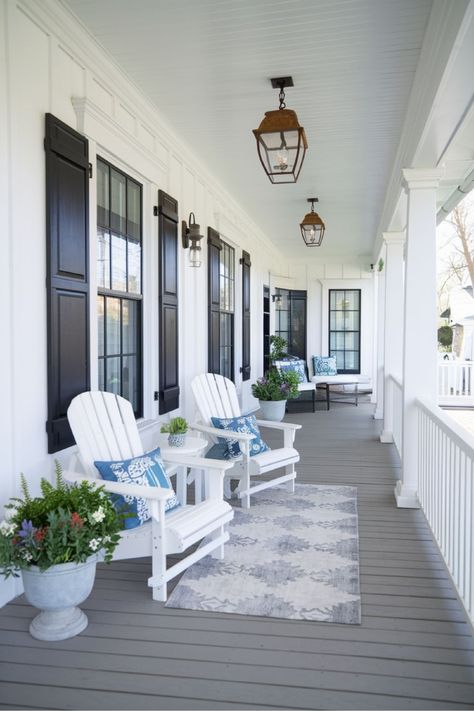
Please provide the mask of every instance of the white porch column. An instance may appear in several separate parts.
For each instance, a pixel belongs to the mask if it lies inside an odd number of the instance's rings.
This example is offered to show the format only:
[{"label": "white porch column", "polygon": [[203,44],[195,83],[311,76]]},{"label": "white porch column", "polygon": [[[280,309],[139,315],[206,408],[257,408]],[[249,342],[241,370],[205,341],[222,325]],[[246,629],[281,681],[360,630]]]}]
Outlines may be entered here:
[{"label": "white porch column", "polygon": [[394,488],[398,507],[418,508],[419,504],[417,499],[418,481],[418,431],[415,397],[423,397],[436,402],[437,372],[436,298],[436,195],[440,173],[435,169],[404,169],[403,173],[408,197],[406,264],[405,273],[403,368],[402,478]]},{"label": "white porch column", "polygon": [[380,260],[374,267],[376,271],[377,289],[377,327],[376,366],[376,408],[373,417],[377,420],[383,419],[384,413],[384,375],[385,371],[384,360],[385,307],[385,293],[386,289],[385,282],[385,273],[384,266],[379,270]]},{"label": "white porch column", "polygon": [[386,443],[393,442],[393,384],[388,381],[388,375],[395,375],[402,378],[403,356],[403,309],[404,283],[403,276],[404,258],[405,232],[385,232],[383,238],[386,248],[385,275],[385,327],[384,350],[384,370],[385,374],[384,391],[384,421],[383,430],[380,436],[380,441]]}]

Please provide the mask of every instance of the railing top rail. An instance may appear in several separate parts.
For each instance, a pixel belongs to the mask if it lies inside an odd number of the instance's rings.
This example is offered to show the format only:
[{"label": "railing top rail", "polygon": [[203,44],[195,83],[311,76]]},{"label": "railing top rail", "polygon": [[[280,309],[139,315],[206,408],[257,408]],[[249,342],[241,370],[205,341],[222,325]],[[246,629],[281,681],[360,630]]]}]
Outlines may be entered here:
[{"label": "railing top rail", "polygon": [[390,373],[386,376],[390,379],[391,379],[401,390],[403,386],[402,382],[402,378],[401,376]]},{"label": "railing top rail", "polygon": [[417,398],[414,403],[431,418],[470,458],[474,460],[474,436],[459,425],[437,405],[427,400]]},{"label": "railing top rail", "polygon": [[466,360],[441,360],[437,363],[439,367],[449,368],[464,367],[471,367],[474,365],[474,361]]}]

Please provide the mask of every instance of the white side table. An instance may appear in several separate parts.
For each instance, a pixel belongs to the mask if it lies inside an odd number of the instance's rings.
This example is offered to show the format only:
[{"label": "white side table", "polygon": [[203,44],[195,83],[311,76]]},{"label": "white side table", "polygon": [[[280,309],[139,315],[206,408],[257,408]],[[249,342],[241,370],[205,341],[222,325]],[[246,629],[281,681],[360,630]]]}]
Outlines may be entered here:
[{"label": "white side table", "polygon": [[[194,436],[186,435],[185,444],[181,447],[171,447],[168,443],[168,435],[165,433],[160,433],[155,444],[160,447],[161,453],[164,460],[166,460],[166,455],[170,453],[174,454],[178,453],[197,457],[203,453],[208,448],[208,442],[206,439]],[[176,494],[178,499],[182,505],[186,505],[187,499],[187,486],[188,482],[187,475],[186,466],[175,466],[175,470],[171,475],[176,474]],[[195,487],[198,488],[197,482]]]}]

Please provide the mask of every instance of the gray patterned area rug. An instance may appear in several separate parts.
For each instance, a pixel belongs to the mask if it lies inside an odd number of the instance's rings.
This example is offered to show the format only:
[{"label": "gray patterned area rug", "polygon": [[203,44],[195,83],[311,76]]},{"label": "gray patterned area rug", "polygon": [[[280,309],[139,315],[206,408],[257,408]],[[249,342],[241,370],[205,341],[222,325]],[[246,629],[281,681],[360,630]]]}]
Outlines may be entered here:
[{"label": "gray patterned area rug", "polygon": [[358,531],[356,488],[347,486],[297,485],[294,495],[283,488],[268,489],[253,496],[251,509],[235,508],[235,515],[229,526],[230,540],[225,547],[224,561],[208,556],[195,564],[185,572],[166,603],[167,607],[293,619],[300,619],[352,624],[360,624],[361,619],[359,586]]}]

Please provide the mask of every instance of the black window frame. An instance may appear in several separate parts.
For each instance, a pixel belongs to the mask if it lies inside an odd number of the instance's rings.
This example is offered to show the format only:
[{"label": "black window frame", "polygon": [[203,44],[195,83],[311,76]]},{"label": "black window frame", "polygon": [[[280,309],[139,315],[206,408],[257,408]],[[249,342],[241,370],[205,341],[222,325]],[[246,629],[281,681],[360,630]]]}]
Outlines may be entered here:
[{"label": "black window frame", "polygon": [[[361,341],[362,319],[362,289],[328,289],[328,353],[331,357],[335,353],[344,352],[344,367],[337,366],[338,373],[345,374],[360,374],[361,370]],[[336,313],[357,312],[359,315],[359,329],[331,329],[331,313]],[[332,293],[343,293],[343,302],[346,301],[345,296],[347,292],[357,292],[359,296],[358,303],[360,308],[356,309],[331,309]],[[331,335],[334,333],[341,333],[345,334],[354,333],[358,333],[358,349],[353,348],[335,349],[331,349]],[[346,353],[357,353],[358,368],[346,368]]]},{"label": "black window frame", "polygon": [[[235,248],[221,239],[222,247],[220,252],[219,277],[220,300],[219,309],[220,334],[219,343],[219,370],[220,374],[234,381],[235,375],[235,290],[236,283],[235,262]],[[232,294],[231,300],[232,304],[232,308],[226,308],[223,305],[223,292],[226,286],[230,286]],[[229,255],[229,264],[232,263],[232,276],[224,274],[226,255]],[[230,369],[223,371],[222,365],[223,357],[223,351],[227,351],[227,360],[230,364]],[[230,333],[230,344],[224,337]]]},{"label": "black window frame", "polygon": [[[306,290],[290,290],[276,287],[275,292],[275,301],[276,307],[275,312],[275,335],[283,337],[287,342],[288,353],[293,356],[297,356],[306,362],[307,344],[307,294]],[[299,347],[295,344],[293,322],[294,318],[292,304],[298,301],[304,303],[304,309],[303,311],[304,317],[303,340]],[[285,310],[287,313],[287,329],[280,329],[281,315]],[[288,309],[282,308],[283,299],[287,300]]]},{"label": "black window frame", "polygon": [[[97,284],[97,304],[99,313],[99,299],[103,299],[104,306],[103,335],[103,354],[98,354],[99,378],[99,389],[101,389],[100,374],[103,362],[103,386],[107,379],[107,361],[118,357],[120,361],[120,390],[108,390],[129,398],[129,393],[124,391],[124,383],[123,374],[125,370],[124,359],[131,357],[136,358],[136,391],[137,395],[134,412],[136,418],[143,416],[143,185],[108,160],[98,155],[96,160],[97,174],[99,161],[108,167],[109,174],[108,195],[108,224],[99,219],[99,205],[97,205],[97,240],[100,231],[109,233],[109,287]],[[130,240],[137,242],[136,236],[129,234],[128,227],[128,186],[130,182],[139,188],[140,198],[140,225],[138,241],[140,245],[140,293],[129,291],[129,266],[128,245]],[[125,231],[111,226],[112,182],[110,178],[112,170],[123,176],[125,180]],[[126,290],[112,289],[112,271],[113,267],[112,246],[112,233],[126,239],[127,246],[125,283],[126,281]],[[106,319],[108,299],[118,299],[120,304],[119,334],[120,346],[118,353],[108,354],[107,349]],[[123,323],[124,301],[136,303],[136,332],[135,337],[136,351],[124,352]]]}]

